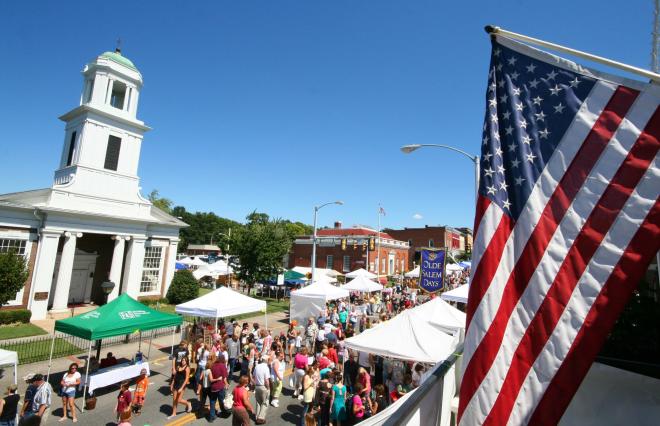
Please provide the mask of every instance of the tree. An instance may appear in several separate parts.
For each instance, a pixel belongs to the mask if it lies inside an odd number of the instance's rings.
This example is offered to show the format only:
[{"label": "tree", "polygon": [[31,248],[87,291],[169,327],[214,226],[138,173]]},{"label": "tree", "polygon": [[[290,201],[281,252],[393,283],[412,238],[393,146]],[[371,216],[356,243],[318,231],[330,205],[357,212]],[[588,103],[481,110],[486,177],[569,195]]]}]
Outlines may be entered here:
[{"label": "tree", "polygon": [[267,280],[274,277],[281,272],[284,257],[288,252],[292,243],[284,223],[280,220],[271,220],[266,214],[255,211],[246,217],[248,223],[232,235],[232,253],[238,256],[239,264],[233,264],[237,277],[247,283],[250,290],[254,283]]},{"label": "tree", "polygon": [[173,201],[169,199],[164,197],[160,197],[159,191],[156,188],[149,193],[148,198],[151,203],[158,208],[168,213],[172,213],[172,207]]},{"label": "tree", "polygon": [[188,270],[179,270],[181,271],[176,271],[173,278],[167,293],[167,298],[170,304],[180,304],[196,298],[199,293],[199,286],[192,273]]},{"label": "tree", "polygon": [[27,265],[24,257],[16,253],[17,252],[13,250],[8,252],[0,253],[0,306],[4,305],[15,298],[17,293],[23,288],[28,277]]},{"label": "tree", "polygon": [[181,241],[178,246],[180,252],[184,252],[189,244],[208,244],[212,241],[224,249],[228,241],[224,235],[229,235],[229,229],[232,229],[232,234],[244,225],[235,221],[217,216],[212,212],[189,212],[182,206],[177,206],[172,209],[171,214],[181,219],[190,226],[180,230],[180,237]]}]

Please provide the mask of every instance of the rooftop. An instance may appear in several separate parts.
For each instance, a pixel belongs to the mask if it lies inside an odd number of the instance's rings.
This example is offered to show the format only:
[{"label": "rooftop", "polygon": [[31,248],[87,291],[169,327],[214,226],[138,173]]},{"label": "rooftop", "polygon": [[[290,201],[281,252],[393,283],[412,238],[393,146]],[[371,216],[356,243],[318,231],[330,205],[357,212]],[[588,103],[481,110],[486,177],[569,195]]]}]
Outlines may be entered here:
[{"label": "rooftop", "polygon": [[112,51],[107,51],[100,55],[100,57],[106,58],[112,61],[131,69],[135,71],[138,71],[132,61],[125,57],[121,55],[121,51],[110,52]]}]

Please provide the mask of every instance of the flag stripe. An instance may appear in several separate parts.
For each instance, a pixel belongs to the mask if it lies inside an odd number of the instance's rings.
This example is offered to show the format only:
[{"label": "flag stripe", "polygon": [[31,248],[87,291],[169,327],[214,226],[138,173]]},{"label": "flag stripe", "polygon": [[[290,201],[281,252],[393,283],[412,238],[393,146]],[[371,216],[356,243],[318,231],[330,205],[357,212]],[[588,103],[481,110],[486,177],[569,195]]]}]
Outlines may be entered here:
[{"label": "flag stripe", "polygon": [[[488,243],[481,246],[486,248],[477,265],[473,276],[472,281],[481,282],[489,282],[496,271],[501,259],[506,243],[513,228],[514,224],[513,220],[508,216],[503,214],[500,208],[495,204],[491,204],[489,210],[492,210],[492,214],[485,217],[494,221],[498,226],[482,227],[489,229],[495,229]],[[480,285],[478,286],[470,286],[468,300],[481,300],[488,288]],[[467,312],[466,329],[468,329],[472,318],[473,312],[468,308]],[[485,236],[487,231],[483,230],[481,235]]]},{"label": "flag stripe", "polygon": [[[482,339],[491,323],[496,312],[506,281],[522,251],[515,247],[523,247],[533,230],[542,212],[544,207],[569,164],[578,152],[579,146],[575,141],[586,139],[596,123],[603,110],[611,99],[617,87],[605,82],[598,82],[589,95],[588,101],[584,102],[568,130],[560,143],[561,155],[556,155],[551,158],[536,184],[524,210],[509,237],[504,249],[505,253],[494,277],[487,281],[477,281],[472,279],[477,285],[486,287],[485,294],[480,298],[478,293],[469,297],[468,313],[480,311],[480,327],[471,330],[466,336],[466,344],[463,358],[465,367],[471,358],[473,350]],[[473,264],[473,270],[476,276],[476,269]],[[478,249],[477,242],[474,249]]]},{"label": "flag stripe", "polygon": [[[483,338],[470,358],[462,384],[459,408],[459,418],[491,367],[499,348],[510,316],[534,271],[559,223],[584,181],[636,98],[639,92],[625,87],[618,87],[614,94],[601,114],[571,163],[544,209],[542,214],[511,274],[508,279],[494,319]],[[468,316],[470,316],[470,305],[468,305]],[[481,288],[482,292],[485,286],[475,286]],[[483,267],[482,261],[478,267]]]},{"label": "flag stripe", "polygon": [[[594,302],[630,243],[637,230],[653,206],[660,193],[658,182],[660,178],[659,160],[657,156],[654,162],[625,205],[616,222],[611,229],[581,278],[577,288],[567,307],[562,314],[559,325],[554,330],[543,351],[537,358],[518,395],[515,407],[509,420],[510,425],[526,424],[557,371],[564,361]],[[564,387],[562,392],[568,392],[568,388]]]},{"label": "flag stripe", "polygon": [[484,197],[479,195],[477,201],[475,217],[473,236],[474,234],[476,240],[476,237],[481,227],[480,225],[485,213],[491,204],[490,198]]},{"label": "flag stripe", "polygon": [[[657,99],[653,96],[641,96],[635,104],[592,170],[561,222],[521,298],[509,320],[504,334],[507,338],[502,341],[495,360],[486,377],[482,382],[490,384],[480,388],[472,399],[479,401],[479,406],[483,415],[473,413],[472,416],[482,416],[478,419],[473,419],[473,423],[483,423],[487,414],[498,396],[500,387],[511,364],[511,359],[534,315],[538,310],[571,246],[578,236],[587,218],[613,178],[617,169],[623,164],[627,153],[639,138],[641,129],[645,126],[657,105]],[[488,386],[493,386],[498,392],[488,392]],[[610,264],[614,264],[617,259],[613,259]]]},{"label": "flag stripe", "polygon": [[[498,424],[504,419],[508,419],[523,381],[532,365],[545,345],[570,299],[574,289],[592,257],[596,252],[615,219],[658,151],[657,140],[647,137],[648,133],[642,133],[638,141],[629,152],[627,158],[620,167],[599,201],[591,213],[564,260],[559,271],[544,300],[512,357],[507,376],[485,424]],[[651,134],[659,130],[660,116],[657,109],[648,129]]]},{"label": "flag stripe", "polygon": [[570,350],[530,419],[530,424],[553,425],[558,423],[573,397],[573,392],[581,383],[610,330],[631,296],[632,292],[645,271],[640,265],[647,265],[660,248],[660,199],[657,198],[652,210],[638,229],[623,255],[611,274],[588,314]]}]

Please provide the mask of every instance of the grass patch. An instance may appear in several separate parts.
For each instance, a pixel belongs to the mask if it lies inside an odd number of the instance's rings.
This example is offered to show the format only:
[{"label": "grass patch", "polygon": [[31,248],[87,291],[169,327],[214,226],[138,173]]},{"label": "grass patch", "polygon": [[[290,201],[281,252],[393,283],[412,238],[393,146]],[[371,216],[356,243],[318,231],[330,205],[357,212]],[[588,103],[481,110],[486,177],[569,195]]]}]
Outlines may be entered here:
[{"label": "grass patch", "polygon": [[[49,358],[52,340],[47,338],[38,338],[40,339],[29,340],[6,345],[0,345],[4,349],[18,352],[19,364],[25,364],[48,360]],[[57,358],[77,354],[84,352],[84,349],[78,347],[61,338],[56,338],[53,353],[53,359]]]},{"label": "grass patch", "polygon": [[33,324],[29,323],[24,324],[6,325],[0,326],[0,340],[4,340],[17,338],[47,334],[47,332],[41,328]]}]

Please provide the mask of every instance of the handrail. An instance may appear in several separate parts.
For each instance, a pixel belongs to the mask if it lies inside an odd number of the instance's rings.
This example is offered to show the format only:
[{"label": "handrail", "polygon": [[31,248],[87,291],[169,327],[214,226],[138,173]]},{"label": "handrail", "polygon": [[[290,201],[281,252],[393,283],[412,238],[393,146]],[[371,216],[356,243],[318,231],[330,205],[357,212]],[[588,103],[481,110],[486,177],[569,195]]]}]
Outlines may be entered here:
[{"label": "handrail", "polygon": [[[416,408],[420,405],[425,396],[440,382],[440,386],[442,386],[444,377],[461,356],[462,356],[464,348],[462,342],[452,354],[437,367],[430,377],[425,380],[423,384],[419,386],[411,396],[404,401],[401,405],[383,424],[383,426],[398,426],[406,424],[416,412]],[[442,400],[439,401],[441,411]]]}]

